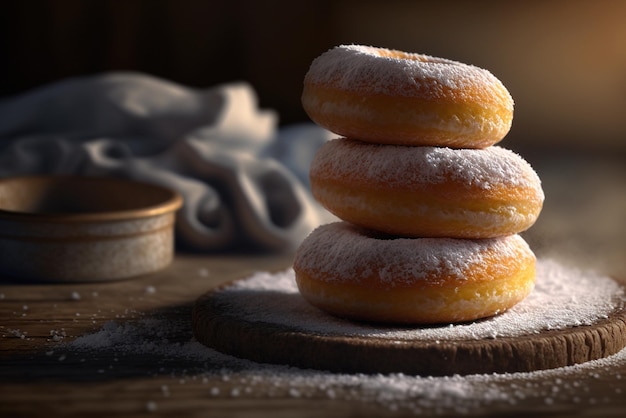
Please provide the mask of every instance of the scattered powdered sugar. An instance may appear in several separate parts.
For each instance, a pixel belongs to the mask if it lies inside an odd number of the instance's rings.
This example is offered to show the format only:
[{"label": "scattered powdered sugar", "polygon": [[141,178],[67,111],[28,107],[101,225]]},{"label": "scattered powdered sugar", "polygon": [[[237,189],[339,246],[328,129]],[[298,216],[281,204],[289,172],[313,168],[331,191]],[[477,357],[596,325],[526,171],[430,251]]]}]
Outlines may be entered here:
[{"label": "scattered powdered sugar", "polygon": [[486,95],[500,96],[499,101],[512,103],[512,99],[500,81],[488,71],[477,67],[446,59],[417,54],[358,45],[341,45],[326,52],[314,59],[305,77],[305,83],[320,84],[332,84],[344,90],[380,94],[406,96],[417,95],[436,99],[451,94],[462,97],[467,95],[467,91],[480,92]]},{"label": "scattered powdered sugar", "polygon": [[[490,412],[505,411],[513,405],[534,402],[541,405],[565,408],[572,408],[584,402],[587,406],[610,402],[612,397],[622,398],[621,375],[615,375],[616,368],[626,366],[626,349],[610,357],[564,368],[526,373],[472,375],[466,376],[424,377],[399,374],[342,374],[293,368],[286,366],[261,364],[228,356],[206,347],[191,338],[190,324],[179,319],[146,318],[133,322],[110,322],[102,329],[94,334],[81,337],[58,348],[68,350],[63,355],[68,362],[73,358],[84,359],[81,366],[88,374],[91,358],[113,357],[112,367],[120,356],[142,356],[144,364],[154,364],[153,368],[144,372],[151,376],[171,376],[172,383],[158,386],[154,395],[156,399],[173,397],[179,391],[172,386],[195,382],[206,386],[206,396],[210,398],[237,398],[252,396],[256,399],[281,397],[286,398],[324,399],[377,404],[390,410],[429,414],[472,413],[488,407]],[[258,273],[236,285],[240,292],[248,288],[256,292],[277,288],[272,282],[280,277],[265,273]],[[608,391],[595,395],[594,380],[613,375],[617,383],[604,387]],[[296,292],[294,281],[280,280],[279,289],[288,293]],[[145,405],[148,411],[157,410],[158,400],[151,400]],[[109,368],[99,365],[98,374],[108,372]],[[602,280],[595,287],[613,286]],[[553,264],[552,268],[567,273],[560,267]],[[290,276],[284,272],[281,277]]]},{"label": "scattered powdered sugar", "polygon": [[[54,351],[70,366],[73,359],[81,359],[81,366],[87,374],[92,366],[95,375],[113,372],[118,358],[140,356],[143,364],[154,364],[145,373],[150,376],[171,376],[171,383],[158,385],[153,398],[144,405],[148,412],[158,410],[160,399],[174,397],[179,391],[173,385],[195,384],[206,386],[206,398],[282,398],[323,399],[375,404],[393,411],[432,415],[474,413],[489,409],[491,413],[505,412],[513,406],[533,404],[540,409],[548,407],[572,411],[576,408],[609,404],[615,397],[621,400],[623,387],[621,377],[615,370],[626,366],[626,349],[610,357],[563,368],[525,373],[487,374],[463,376],[425,377],[400,374],[346,374],[300,369],[287,366],[261,364],[223,354],[204,346],[192,338],[190,321],[182,317],[168,318],[147,317],[137,321],[109,322],[98,332],[80,337],[69,343],[63,342]],[[621,289],[613,280],[594,273],[571,269],[552,261],[540,260],[538,283],[535,292],[517,308],[497,318],[511,326],[534,329],[545,327],[560,327],[593,322],[611,312],[624,299]],[[291,270],[276,274],[259,272],[222,290],[222,295],[228,303],[235,302],[248,311],[240,313],[253,319],[318,327],[323,332],[367,332],[375,329],[345,323],[323,315],[300,299]],[[451,334],[462,335],[472,328],[478,335],[486,322],[451,327]],[[611,376],[612,383],[604,384],[601,394],[595,388],[595,381]],[[377,329],[379,333],[390,337],[411,331]],[[113,358],[110,367],[97,362],[99,358]],[[252,307],[256,305],[274,309],[272,314]],[[534,322],[534,326],[527,326],[526,321]]]},{"label": "scattered powdered sugar", "polygon": [[[347,222],[336,222],[323,225],[315,229],[302,243],[296,253],[294,264],[296,270],[324,276],[326,281],[356,280],[360,277],[369,277],[372,273],[371,269],[375,269],[382,283],[386,283],[390,286],[412,284],[416,281],[437,277],[465,282],[469,274],[487,274],[485,270],[488,265],[492,272],[504,277],[520,267],[515,263],[535,258],[525,241],[518,234],[492,239],[472,240],[445,238],[421,238],[413,239],[370,236],[374,232],[357,227]],[[501,263],[502,256],[511,261],[510,265]]]},{"label": "scattered powdered sugar", "polygon": [[452,181],[465,188],[475,187],[486,190],[503,186],[520,187],[532,191],[529,195],[536,195],[537,200],[543,201],[544,197],[540,179],[529,163],[513,151],[497,146],[493,146],[483,149],[455,149],[443,147],[419,147],[370,144],[348,138],[338,138],[325,143],[317,152],[310,166],[311,177],[321,178],[344,179],[346,184],[378,184],[383,183],[388,187],[398,187],[409,188],[426,184],[439,184]]},{"label": "scattered powdered sugar", "polygon": [[278,274],[257,273],[222,290],[217,294],[219,303],[232,305],[232,309],[240,318],[251,322],[266,323],[285,326],[297,331],[303,331],[325,335],[342,335],[401,340],[439,341],[512,337],[539,333],[545,330],[561,329],[592,324],[606,317],[624,304],[624,292],[622,287],[612,279],[592,272],[573,269],[550,260],[538,260],[536,287],[526,299],[508,311],[492,318],[471,323],[421,328],[410,327],[402,328],[362,324],[333,317],[309,305],[299,294],[292,269]]},{"label": "scattered powdered sugar", "polygon": [[179,341],[178,335],[182,334],[190,325],[173,322],[169,323],[162,318],[150,317],[133,323],[124,321],[123,322],[109,321],[97,332],[76,338],[67,346],[73,350],[86,351],[113,349],[119,353],[147,354],[158,355],[167,357],[174,355],[181,359],[189,359],[200,362],[204,361],[214,355],[206,351],[200,343],[195,341]]}]

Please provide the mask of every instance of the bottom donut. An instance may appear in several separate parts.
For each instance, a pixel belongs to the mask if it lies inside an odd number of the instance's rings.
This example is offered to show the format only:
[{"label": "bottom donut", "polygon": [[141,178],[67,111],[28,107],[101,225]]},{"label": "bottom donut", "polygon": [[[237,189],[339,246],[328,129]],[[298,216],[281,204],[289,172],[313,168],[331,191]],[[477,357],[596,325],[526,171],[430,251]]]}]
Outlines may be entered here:
[{"label": "bottom donut", "polygon": [[296,254],[293,267],[300,294],[312,305],[335,316],[361,321],[404,324],[432,324],[466,322],[502,313],[522,300],[532,291],[535,281],[535,256],[526,243],[519,235],[477,240],[438,238],[400,238],[384,235],[342,221],[319,227],[304,240]]}]

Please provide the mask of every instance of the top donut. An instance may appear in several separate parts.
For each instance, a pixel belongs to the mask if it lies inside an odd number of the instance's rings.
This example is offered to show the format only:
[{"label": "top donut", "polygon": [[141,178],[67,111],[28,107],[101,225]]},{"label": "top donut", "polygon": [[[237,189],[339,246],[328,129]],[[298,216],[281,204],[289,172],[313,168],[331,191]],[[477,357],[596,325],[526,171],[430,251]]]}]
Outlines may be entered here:
[{"label": "top donut", "polygon": [[513,100],[504,85],[487,70],[450,60],[412,53],[360,45],[341,45],[326,52],[313,61],[305,77],[302,98],[303,108],[315,123],[339,135],[372,143],[383,144],[426,146],[441,146],[455,148],[485,148],[499,142],[510,130],[513,114]]}]

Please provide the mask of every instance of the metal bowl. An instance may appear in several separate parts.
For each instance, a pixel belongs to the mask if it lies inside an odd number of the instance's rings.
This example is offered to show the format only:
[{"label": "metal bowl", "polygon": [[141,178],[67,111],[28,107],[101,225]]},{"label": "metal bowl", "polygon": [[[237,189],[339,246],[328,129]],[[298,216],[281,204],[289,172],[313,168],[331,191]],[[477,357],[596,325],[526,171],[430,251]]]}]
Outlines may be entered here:
[{"label": "metal bowl", "polygon": [[154,185],[113,178],[70,176],[30,176],[0,179],[0,275],[42,281],[62,281],[67,282],[104,281],[128,278],[160,270],[172,262],[174,251],[173,229],[176,210],[182,206],[182,198],[174,191]]}]

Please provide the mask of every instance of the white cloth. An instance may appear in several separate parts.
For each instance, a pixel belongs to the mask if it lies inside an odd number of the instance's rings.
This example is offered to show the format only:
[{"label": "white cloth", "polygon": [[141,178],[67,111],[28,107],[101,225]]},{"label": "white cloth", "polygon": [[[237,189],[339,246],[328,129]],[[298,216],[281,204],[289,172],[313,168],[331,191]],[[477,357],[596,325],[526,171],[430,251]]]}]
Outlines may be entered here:
[{"label": "white cloth", "polygon": [[308,167],[315,151],[331,134],[311,123],[278,129],[276,113],[258,109],[255,91],[246,83],[227,84],[204,90],[188,88],[143,74],[133,73],[110,73],[101,75],[64,80],[0,102],[0,177],[33,174],[70,174],[116,176],[158,184],[177,190],[183,196],[184,205],[177,215],[176,230],[178,242],[191,249],[207,251],[231,250],[243,247],[274,251],[294,248],[316,226],[332,218],[312,198],[308,188]]}]

